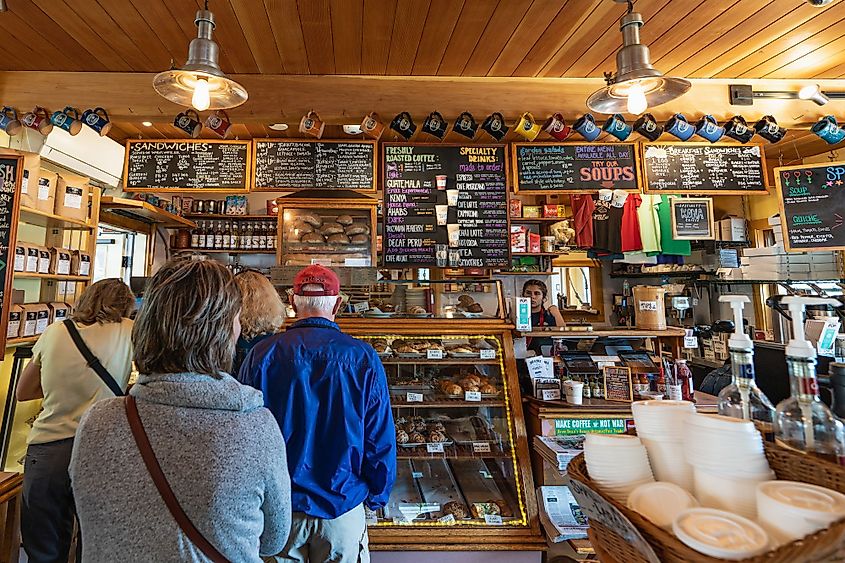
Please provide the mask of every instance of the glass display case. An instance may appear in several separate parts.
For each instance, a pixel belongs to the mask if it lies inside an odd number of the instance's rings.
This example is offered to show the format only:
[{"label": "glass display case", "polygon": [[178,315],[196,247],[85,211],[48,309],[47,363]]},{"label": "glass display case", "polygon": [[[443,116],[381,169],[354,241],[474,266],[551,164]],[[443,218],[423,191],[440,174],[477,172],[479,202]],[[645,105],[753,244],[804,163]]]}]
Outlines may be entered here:
[{"label": "glass display case", "polygon": [[348,199],[291,199],[279,198],[278,226],[279,238],[277,263],[283,266],[305,266],[316,262],[326,266],[369,267],[376,264],[376,200],[362,198]]}]

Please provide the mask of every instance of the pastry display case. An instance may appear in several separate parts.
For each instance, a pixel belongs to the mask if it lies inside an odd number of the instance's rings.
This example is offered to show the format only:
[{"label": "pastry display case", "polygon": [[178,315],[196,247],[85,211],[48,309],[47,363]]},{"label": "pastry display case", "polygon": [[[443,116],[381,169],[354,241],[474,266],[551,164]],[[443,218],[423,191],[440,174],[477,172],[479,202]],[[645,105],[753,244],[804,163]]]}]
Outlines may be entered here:
[{"label": "pastry display case", "polygon": [[368,267],[376,265],[376,201],[368,198],[334,198],[328,199],[278,198],[278,225],[279,241],[277,253],[277,263],[283,266],[305,266],[316,262],[326,266]]}]

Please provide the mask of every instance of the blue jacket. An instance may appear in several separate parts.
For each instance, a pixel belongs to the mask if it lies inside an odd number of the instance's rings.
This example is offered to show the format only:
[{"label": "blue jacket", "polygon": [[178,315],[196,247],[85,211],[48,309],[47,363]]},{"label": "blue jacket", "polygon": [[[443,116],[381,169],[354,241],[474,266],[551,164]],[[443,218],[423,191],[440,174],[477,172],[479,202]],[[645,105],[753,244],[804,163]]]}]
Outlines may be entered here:
[{"label": "blue jacket", "polygon": [[363,502],[372,509],[383,507],[387,501],[396,476],[396,449],[394,425],[385,371],[374,349],[362,341],[342,333],[336,323],[322,318],[309,318],[295,322],[283,333],[267,338],[255,345],[245,360],[240,372],[240,381],[263,391],[265,404],[277,419],[286,443],[292,494],[292,510],[316,517],[331,519],[338,517]]}]

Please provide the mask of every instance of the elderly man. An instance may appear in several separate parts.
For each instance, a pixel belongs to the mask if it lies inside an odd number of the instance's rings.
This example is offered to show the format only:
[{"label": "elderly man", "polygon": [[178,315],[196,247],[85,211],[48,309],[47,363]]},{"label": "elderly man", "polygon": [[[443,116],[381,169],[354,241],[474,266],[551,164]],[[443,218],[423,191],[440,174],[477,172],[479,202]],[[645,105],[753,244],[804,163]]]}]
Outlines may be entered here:
[{"label": "elderly man", "polygon": [[334,319],[342,303],[339,293],[339,281],[333,270],[313,264],[299,272],[294,280],[292,301],[298,320],[284,331],[257,344],[245,360],[240,372],[241,381],[262,391],[266,405],[276,418],[287,445],[287,459],[291,478],[293,521],[289,541],[276,560],[303,562],[348,562],[369,561],[368,544],[364,505],[374,510],[386,505],[396,474],[396,449],[393,419],[384,369],[375,351],[370,345],[342,333]]}]

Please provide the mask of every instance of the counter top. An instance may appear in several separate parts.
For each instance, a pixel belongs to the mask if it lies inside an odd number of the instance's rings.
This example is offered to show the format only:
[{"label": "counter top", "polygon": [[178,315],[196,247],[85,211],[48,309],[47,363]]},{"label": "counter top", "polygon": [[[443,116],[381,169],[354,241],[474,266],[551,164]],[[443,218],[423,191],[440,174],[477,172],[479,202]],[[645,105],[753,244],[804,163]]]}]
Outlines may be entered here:
[{"label": "counter top", "polygon": [[[545,401],[531,397],[524,397],[524,401],[529,412],[541,418],[557,418],[563,416],[594,415],[598,414],[615,415],[623,415],[632,413],[630,403],[608,401],[603,399],[583,399],[583,405],[578,406],[569,404],[562,400]],[[695,395],[697,411],[705,413],[715,413],[717,409],[717,397],[696,390]]]},{"label": "counter top", "polygon": [[573,338],[623,337],[632,338],[657,337],[683,337],[685,334],[685,329],[680,327],[669,327],[664,330],[651,330],[631,328],[618,328],[598,329],[590,331],[560,330],[564,327],[549,327],[544,330],[519,333],[521,336],[532,337]]}]

